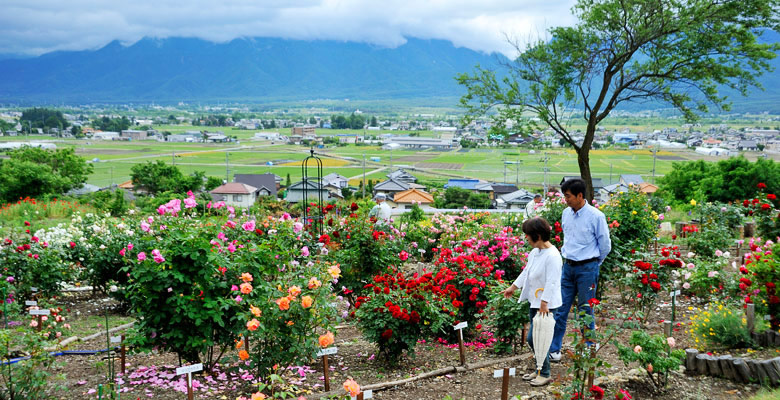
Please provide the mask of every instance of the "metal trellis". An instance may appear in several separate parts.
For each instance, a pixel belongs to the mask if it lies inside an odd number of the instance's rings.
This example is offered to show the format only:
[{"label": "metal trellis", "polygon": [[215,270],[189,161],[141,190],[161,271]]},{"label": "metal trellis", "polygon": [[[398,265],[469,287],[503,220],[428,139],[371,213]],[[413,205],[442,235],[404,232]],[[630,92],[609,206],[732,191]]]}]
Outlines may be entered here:
[{"label": "metal trellis", "polygon": [[[302,185],[303,211],[302,209],[304,223],[311,226],[311,233],[315,232],[319,235],[322,235],[323,223],[323,212],[322,208],[323,204],[322,160],[316,156],[313,147],[309,150],[311,155],[305,158],[302,163]],[[316,206],[311,206],[310,195],[310,190],[309,182],[313,182],[313,184],[316,189],[316,196],[311,196],[317,199]],[[316,168],[316,177],[309,177],[309,164],[312,163],[311,167]]]}]

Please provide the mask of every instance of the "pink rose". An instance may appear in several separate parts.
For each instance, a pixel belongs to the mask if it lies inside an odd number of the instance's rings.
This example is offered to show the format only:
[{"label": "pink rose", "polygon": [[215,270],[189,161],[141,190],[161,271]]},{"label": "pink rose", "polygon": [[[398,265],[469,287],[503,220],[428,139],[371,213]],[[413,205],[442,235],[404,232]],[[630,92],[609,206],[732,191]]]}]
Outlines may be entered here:
[{"label": "pink rose", "polygon": [[124,248],[120,250],[119,253],[120,255],[124,257],[126,253],[126,249]]},{"label": "pink rose", "polygon": [[145,252],[140,252],[137,256],[138,261],[144,261],[146,259],[146,255]]}]

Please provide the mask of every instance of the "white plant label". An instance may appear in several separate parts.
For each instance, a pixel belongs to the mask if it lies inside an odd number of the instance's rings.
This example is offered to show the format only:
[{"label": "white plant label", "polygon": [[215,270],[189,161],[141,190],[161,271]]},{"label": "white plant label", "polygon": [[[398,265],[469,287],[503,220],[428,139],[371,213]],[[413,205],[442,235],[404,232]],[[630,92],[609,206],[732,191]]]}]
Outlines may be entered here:
[{"label": "white plant label", "polygon": [[332,348],[328,348],[318,351],[317,356],[318,357],[322,357],[322,356],[335,354],[338,352],[338,348],[336,347],[330,347]]},{"label": "white plant label", "polygon": [[38,305],[37,301],[25,301],[25,305],[28,306],[36,306]]},{"label": "white plant label", "polygon": [[468,327],[468,323],[469,322],[465,321],[454,326],[454,330],[458,330],[463,329],[467,327]]},{"label": "white plant label", "polygon": [[37,292],[38,290],[38,288],[36,287],[30,287],[30,290],[33,292]]},{"label": "white plant label", "polygon": [[30,315],[50,315],[50,310],[48,309],[40,309],[36,310],[30,310]]},{"label": "white plant label", "polygon": [[671,292],[671,296],[674,297],[679,296],[681,295],[681,291],[680,290],[676,290],[676,291]]},{"label": "white plant label", "polygon": [[121,343],[121,336],[113,336],[110,338],[110,342],[113,343]]},{"label": "white plant label", "polygon": [[[373,398],[373,394],[372,390],[367,390],[362,392],[363,396],[363,399],[369,399]],[[352,396],[351,395],[351,400],[356,400],[357,398],[358,397]]]},{"label": "white plant label", "polygon": [[[503,377],[503,369],[499,369],[501,370],[494,370],[493,376],[494,378],[498,378]],[[516,372],[516,368],[509,368],[509,376],[515,376]]]},{"label": "white plant label", "polygon": [[181,367],[176,369],[176,374],[179,375],[186,374],[194,372],[202,371],[203,369],[203,363],[198,363],[200,364],[196,364],[188,366]]},{"label": "white plant label", "polygon": [[764,320],[771,320],[771,316],[769,315],[765,315],[764,318]]}]

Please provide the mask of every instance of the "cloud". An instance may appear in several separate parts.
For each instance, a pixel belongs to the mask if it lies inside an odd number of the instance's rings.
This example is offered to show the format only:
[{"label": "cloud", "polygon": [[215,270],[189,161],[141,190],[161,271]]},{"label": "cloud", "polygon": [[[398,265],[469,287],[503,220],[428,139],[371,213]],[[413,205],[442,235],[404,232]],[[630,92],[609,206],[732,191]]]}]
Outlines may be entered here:
[{"label": "cloud", "polygon": [[548,27],[574,24],[570,9],[575,0],[318,0],[226,0],[218,2],[211,0],[39,0],[3,0],[0,6],[0,54],[36,55],[57,50],[79,50],[100,48],[114,39],[129,44],[145,37],[195,37],[217,42],[228,41],[238,37],[275,37],[291,39],[356,41],[391,47],[403,44],[406,37],[451,40],[455,45],[486,52],[498,51],[510,56],[515,54],[506,37],[518,38],[521,42],[542,35]]}]

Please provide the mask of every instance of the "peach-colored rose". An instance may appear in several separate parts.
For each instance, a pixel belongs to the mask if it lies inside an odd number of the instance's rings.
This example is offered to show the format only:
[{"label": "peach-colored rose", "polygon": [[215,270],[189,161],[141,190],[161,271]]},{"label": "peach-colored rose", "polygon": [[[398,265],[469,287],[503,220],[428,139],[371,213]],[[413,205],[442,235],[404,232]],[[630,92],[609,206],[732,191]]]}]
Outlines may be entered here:
[{"label": "peach-colored rose", "polygon": [[301,293],[301,288],[297,286],[293,286],[288,289],[289,296],[296,297]]},{"label": "peach-colored rose", "polygon": [[329,332],[326,333],[326,334],[319,336],[319,343],[321,347],[325,348],[329,346],[335,342],[333,333]]},{"label": "peach-colored rose", "polygon": [[305,296],[301,298],[301,303],[303,307],[304,308],[308,308],[312,305],[314,300],[309,296]]},{"label": "peach-colored rose", "polygon": [[256,317],[260,317],[262,315],[262,311],[258,307],[252,306],[250,306],[250,310],[252,314]]},{"label": "peach-colored rose", "polygon": [[249,282],[253,281],[253,276],[249,273],[244,273],[240,276],[244,283],[245,282]]},{"label": "peach-colored rose", "polygon": [[313,277],[309,280],[308,284],[308,288],[313,290],[318,288],[321,287],[321,281],[316,278],[317,277]]},{"label": "peach-colored rose", "polygon": [[283,297],[279,299],[278,298],[277,303],[278,305],[280,310],[284,311],[288,310],[290,306],[290,302],[289,298],[285,297]]},{"label": "peach-colored rose", "polygon": [[341,271],[338,265],[334,265],[329,268],[328,269],[328,273],[335,279],[339,278]]},{"label": "peach-colored rose", "polygon": [[345,390],[349,393],[350,396],[357,396],[360,392],[360,388],[358,384],[353,380],[352,379],[348,379],[348,380],[344,382],[343,386]]},{"label": "peach-colored rose", "polygon": [[254,331],[258,329],[260,325],[260,323],[257,319],[253,319],[249,321],[248,321],[246,325],[247,327],[250,331]]},{"label": "peach-colored rose", "polygon": [[240,285],[240,290],[242,294],[250,294],[253,289],[252,285],[250,283],[246,282]]},{"label": "peach-colored rose", "polygon": [[247,360],[249,357],[249,353],[245,350],[240,350],[238,354],[239,358],[243,361]]},{"label": "peach-colored rose", "polygon": [[252,393],[251,400],[265,400],[267,397],[263,394],[261,392],[257,392],[253,394]]}]

